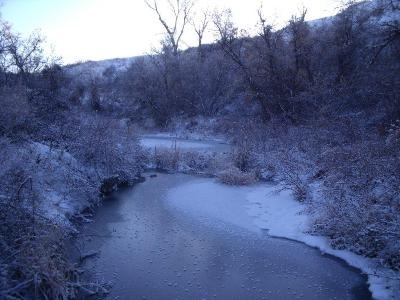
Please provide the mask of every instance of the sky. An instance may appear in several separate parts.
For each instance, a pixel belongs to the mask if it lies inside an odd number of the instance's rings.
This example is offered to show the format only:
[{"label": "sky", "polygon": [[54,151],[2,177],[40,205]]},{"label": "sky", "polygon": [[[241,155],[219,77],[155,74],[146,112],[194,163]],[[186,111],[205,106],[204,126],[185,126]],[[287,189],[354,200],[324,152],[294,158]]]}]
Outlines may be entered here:
[{"label": "sky", "polygon": [[[143,0],[0,0],[2,4],[0,10],[2,18],[12,24],[15,30],[24,35],[39,29],[46,38],[48,51],[53,50],[56,55],[62,57],[62,62],[66,64],[89,60],[98,60],[122,57],[130,57],[150,53],[159,43],[163,36],[163,30],[154,12],[148,8]],[[230,8],[235,22],[238,26],[252,32],[257,21],[257,10],[262,2],[264,13],[278,26],[282,26],[289,18],[303,7],[308,7],[308,19],[315,19],[334,14],[338,5],[339,0],[204,0],[197,0],[194,11],[198,14],[207,7],[211,12],[215,9]],[[194,46],[196,41],[193,29],[189,26],[183,38],[184,46]],[[210,33],[206,38],[206,42],[213,42],[214,36]],[[168,0],[159,0],[161,7]]]}]

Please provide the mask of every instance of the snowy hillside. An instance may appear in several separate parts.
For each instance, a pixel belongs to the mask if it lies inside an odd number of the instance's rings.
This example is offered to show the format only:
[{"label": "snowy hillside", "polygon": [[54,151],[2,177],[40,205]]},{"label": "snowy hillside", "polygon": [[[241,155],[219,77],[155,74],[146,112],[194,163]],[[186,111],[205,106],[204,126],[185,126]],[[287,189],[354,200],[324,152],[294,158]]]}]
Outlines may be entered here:
[{"label": "snowy hillside", "polygon": [[[138,58],[143,56],[135,56],[137,57],[118,58],[96,61],[88,61],[65,66],[65,69],[69,75],[78,76],[84,79],[92,79],[107,76],[106,71],[110,72],[110,74],[126,71],[131,64]],[[371,1],[361,1],[356,5],[358,9],[355,11],[354,20],[355,22],[359,18],[363,11],[370,12],[368,23],[378,25],[384,25],[386,22],[400,19],[397,11],[387,4],[382,9],[382,0],[373,0]],[[308,23],[313,29],[326,28],[333,25],[339,15],[337,15],[308,21]],[[188,48],[189,51],[194,49],[192,48]]]},{"label": "snowy hillside", "polygon": [[89,61],[65,66],[65,69],[69,75],[76,76],[80,76],[84,78],[91,79],[99,77],[105,76],[108,70],[111,74],[114,72],[121,72],[127,70],[131,63],[135,61],[138,57],[130,57],[128,58],[119,58],[97,61]]}]

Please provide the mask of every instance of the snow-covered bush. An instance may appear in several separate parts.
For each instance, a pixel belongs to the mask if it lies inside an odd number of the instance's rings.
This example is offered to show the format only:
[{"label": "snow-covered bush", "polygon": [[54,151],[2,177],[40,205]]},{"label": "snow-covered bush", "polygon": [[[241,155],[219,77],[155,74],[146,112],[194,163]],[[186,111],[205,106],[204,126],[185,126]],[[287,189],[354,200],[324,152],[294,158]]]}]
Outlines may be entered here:
[{"label": "snow-covered bush", "polygon": [[134,128],[124,122],[108,117],[96,114],[87,114],[77,113],[74,117],[75,119],[70,121],[72,129],[66,146],[71,153],[80,161],[89,167],[95,170],[98,182],[111,176],[122,175],[136,176],[142,171],[145,164],[145,155],[139,144]]},{"label": "snow-covered bush", "polygon": [[210,170],[212,166],[211,160],[213,159],[213,156],[208,153],[206,153],[198,151],[186,151],[182,153],[182,159],[181,157],[182,164],[190,170],[195,171],[201,172],[206,170]]},{"label": "snow-covered bush", "polygon": [[163,147],[159,147],[155,149],[151,160],[154,164],[157,169],[174,171],[178,170],[179,164],[179,162],[181,158],[181,153],[179,149],[174,149]]},{"label": "snow-covered bush", "polygon": [[240,124],[234,135],[233,140],[235,144],[235,149],[233,155],[233,159],[235,166],[242,170],[250,170],[256,173],[257,177],[262,179],[279,181],[283,188],[292,190],[296,200],[303,201],[309,197],[309,178],[315,169],[315,165],[310,158],[310,147],[304,145],[305,141],[310,142],[312,135],[307,128],[292,128],[282,123],[278,126],[273,123],[269,125],[263,125],[256,121],[250,120],[242,124]]},{"label": "snow-covered bush", "polygon": [[254,172],[244,172],[239,169],[235,167],[231,167],[231,168],[225,170],[219,173],[217,176],[219,182],[229,185],[240,186],[245,185],[249,185],[254,184],[257,180],[257,179]]},{"label": "snow-covered bush", "polygon": [[149,150],[146,154],[146,160],[148,168],[154,168],[171,172],[180,172],[196,174],[201,174],[216,175],[222,169],[224,169],[231,164],[231,158],[230,154],[210,151],[193,150],[170,147],[156,147],[155,149]]},{"label": "snow-covered bush", "polygon": [[253,122],[246,123],[240,124],[234,136],[234,146],[232,155],[232,159],[234,163],[237,168],[244,172],[254,168],[257,163],[255,158],[256,154],[255,147],[256,135],[258,131],[255,126]]},{"label": "snow-covered bush", "polygon": [[282,149],[279,153],[274,153],[273,157],[275,158],[274,167],[277,173],[277,178],[284,188],[291,190],[295,199],[302,202],[306,200],[310,197],[309,190],[309,177],[312,172],[312,163],[308,160],[307,155],[299,150],[288,145],[286,149]]},{"label": "snow-covered bush", "polygon": [[[57,182],[63,181],[72,175],[75,180],[79,180],[79,171],[64,174],[64,178],[57,177],[71,167],[65,162],[58,159],[58,155],[48,156],[41,152],[37,151],[37,146],[29,143],[15,144],[6,139],[0,139],[0,156],[4,159],[1,163],[0,174],[0,268],[0,298],[24,298],[34,294],[36,298],[65,299],[75,297],[79,287],[79,272],[73,264],[69,263],[65,251],[64,243],[71,232],[69,227],[55,219],[51,212],[56,206],[56,201],[62,201],[66,199],[55,199],[54,192],[61,193],[66,189],[73,194],[74,186],[69,186],[68,181],[57,184]],[[76,197],[75,201],[85,201],[84,191],[91,188],[83,180],[80,187],[81,199]],[[55,169],[47,169],[52,164]],[[67,202],[63,205],[74,205]]]},{"label": "snow-covered bush", "polygon": [[[0,97],[1,101],[0,120],[0,135],[7,135],[15,139],[22,133],[26,133],[31,131],[33,122],[32,123],[34,114],[32,105],[29,102],[25,92],[23,86],[19,86],[15,88],[0,87]],[[32,120],[29,122],[26,120]]]},{"label": "snow-covered bush", "polygon": [[141,172],[145,157],[133,133],[123,124],[111,119],[97,119],[90,114],[71,114],[68,130],[55,126],[56,140],[36,142],[30,139],[24,132],[20,131],[23,141],[0,137],[0,225],[0,275],[1,291],[0,298],[23,298],[35,294],[37,298],[58,299],[76,298],[78,292],[87,292],[95,288],[102,292],[102,287],[80,282],[78,269],[70,261],[64,245],[75,231],[72,219],[79,220],[80,213],[87,208],[98,204],[101,180],[116,173],[133,176]]},{"label": "snow-covered bush", "polygon": [[357,253],[371,257],[377,257],[385,264],[394,269],[400,270],[400,217],[400,163],[398,159],[398,148],[387,144],[377,138],[372,137],[370,140],[354,143],[349,147],[343,146],[334,148],[324,154],[322,166],[329,171],[323,181],[323,205],[319,207],[321,214],[315,226],[317,231],[330,237],[334,246],[341,248],[347,248]]},{"label": "snow-covered bush", "polygon": [[320,127],[314,126],[299,126],[269,123],[261,126],[257,121],[248,123],[247,127],[234,130],[233,142],[240,147],[244,142],[251,145],[246,161],[251,162],[248,166],[260,177],[264,171],[286,189],[290,189],[298,200],[304,201],[309,209],[316,217],[314,231],[318,234],[328,236],[333,246],[342,249],[347,249],[362,255],[379,258],[382,263],[399,271],[400,251],[400,203],[400,172],[398,129],[396,124],[390,126],[387,136],[382,136],[364,133],[362,122],[348,118],[346,122],[338,121],[330,124],[322,123]]}]

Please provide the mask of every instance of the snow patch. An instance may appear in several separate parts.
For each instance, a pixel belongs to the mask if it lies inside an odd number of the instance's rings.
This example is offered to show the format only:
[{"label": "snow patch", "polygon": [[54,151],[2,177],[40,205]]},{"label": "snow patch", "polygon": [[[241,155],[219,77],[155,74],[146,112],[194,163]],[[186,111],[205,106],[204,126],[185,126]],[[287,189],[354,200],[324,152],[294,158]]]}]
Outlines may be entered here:
[{"label": "snow patch", "polygon": [[46,217],[66,226],[70,226],[69,216],[70,217],[90,205],[88,197],[82,194],[85,189],[82,185],[87,184],[86,179],[80,174],[91,174],[91,170],[87,169],[83,166],[68,152],[50,147],[44,143],[32,142],[29,150],[36,162],[32,164],[33,168],[32,173],[35,174],[33,181],[34,187],[37,187],[37,192],[40,196],[39,211]]},{"label": "snow patch", "polygon": [[250,191],[250,187],[232,187],[224,185],[208,179],[197,179],[167,191],[167,202],[176,208],[200,218],[210,220],[220,220],[226,223],[253,231],[259,232],[259,229],[252,223],[252,219],[246,212],[246,207],[247,203],[244,196]]},{"label": "snow patch", "polygon": [[311,235],[307,233],[310,227],[312,217],[304,211],[305,207],[300,203],[295,200],[289,191],[282,191],[277,187],[266,187],[259,188],[247,194],[246,198],[249,203],[248,210],[249,215],[254,216],[254,224],[260,228],[267,230],[271,236],[287,238],[305,243],[310,246],[318,248],[321,251],[342,259],[350,265],[359,269],[363,272],[368,275],[368,279],[369,287],[374,299],[384,300],[389,299],[399,299],[400,291],[400,278],[399,274],[393,271],[379,267],[378,261],[357,255],[347,250],[336,250],[331,247],[327,238],[320,236]]},{"label": "snow patch", "polygon": [[283,237],[297,240],[302,236],[302,232],[306,231],[309,225],[309,220],[307,215],[303,212],[304,208],[299,202],[293,200],[290,191],[278,191],[274,186],[266,186],[250,192],[246,196],[246,198],[249,203],[248,210],[249,215],[253,216],[255,219],[254,223],[262,229],[268,230],[270,235],[278,237]]}]

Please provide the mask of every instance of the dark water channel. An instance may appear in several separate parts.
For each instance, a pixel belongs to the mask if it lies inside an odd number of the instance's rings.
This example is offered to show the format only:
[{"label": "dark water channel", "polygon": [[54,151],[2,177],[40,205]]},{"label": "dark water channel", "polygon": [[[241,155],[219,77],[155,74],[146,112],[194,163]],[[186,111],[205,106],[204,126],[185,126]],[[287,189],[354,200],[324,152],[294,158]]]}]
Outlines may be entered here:
[{"label": "dark water channel", "polygon": [[366,282],[367,278],[341,261],[300,243],[268,237],[265,232],[253,232],[232,224],[224,224],[222,220],[211,218],[195,218],[174,207],[166,199],[168,190],[194,180],[193,176],[160,174],[155,178],[150,178],[147,173],[147,180],[119,199],[106,202],[99,210],[93,222],[84,227],[84,234],[80,241],[86,251],[99,250],[100,254],[95,258],[89,259],[86,264],[100,281],[112,282],[113,287],[108,299],[319,299],[371,299]]}]

